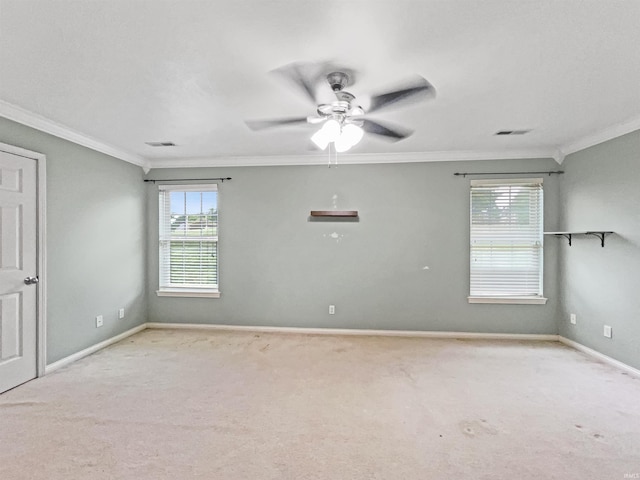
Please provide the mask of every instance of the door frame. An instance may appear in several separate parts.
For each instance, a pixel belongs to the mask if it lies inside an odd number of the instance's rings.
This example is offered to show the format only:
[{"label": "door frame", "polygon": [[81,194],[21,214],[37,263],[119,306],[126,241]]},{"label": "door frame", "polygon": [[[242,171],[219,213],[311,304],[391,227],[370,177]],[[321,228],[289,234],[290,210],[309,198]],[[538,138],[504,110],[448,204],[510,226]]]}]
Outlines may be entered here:
[{"label": "door frame", "polygon": [[34,160],[36,161],[36,203],[37,207],[36,222],[37,235],[36,244],[37,270],[36,274],[39,278],[36,307],[36,354],[37,378],[45,375],[46,359],[47,292],[46,269],[47,245],[46,240],[46,156],[43,154],[0,142],[0,151]]}]

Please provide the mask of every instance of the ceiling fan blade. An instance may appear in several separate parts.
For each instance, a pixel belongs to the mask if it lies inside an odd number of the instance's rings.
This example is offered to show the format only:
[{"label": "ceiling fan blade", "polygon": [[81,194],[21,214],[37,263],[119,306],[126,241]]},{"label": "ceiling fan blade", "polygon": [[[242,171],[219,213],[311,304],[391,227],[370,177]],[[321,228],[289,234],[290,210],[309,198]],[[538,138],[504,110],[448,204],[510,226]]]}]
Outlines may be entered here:
[{"label": "ceiling fan blade", "polygon": [[361,128],[368,133],[374,134],[382,137],[386,140],[394,142],[401,140],[410,136],[413,132],[413,130],[397,126],[389,127],[368,119],[363,119]]},{"label": "ceiling fan blade", "polygon": [[308,117],[293,117],[289,118],[285,118],[266,120],[248,120],[244,123],[252,130],[257,131],[276,127],[293,125],[306,124],[308,123]]},{"label": "ceiling fan blade", "polygon": [[400,85],[394,90],[372,96],[370,106],[366,113],[368,113],[392,106],[400,106],[409,102],[413,103],[425,100],[435,96],[435,88],[423,77],[418,76]]},{"label": "ceiling fan blade", "polygon": [[287,78],[300,88],[305,95],[315,104],[318,104],[317,97],[318,69],[316,65],[309,63],[295,62],[273,70],[272,72],[279,74]]},{"label": "ceiling fan blade", "polygon": [[326,116],[308,116],[306,121],[310,124],[317,124],[325,122],[330,117]]}]

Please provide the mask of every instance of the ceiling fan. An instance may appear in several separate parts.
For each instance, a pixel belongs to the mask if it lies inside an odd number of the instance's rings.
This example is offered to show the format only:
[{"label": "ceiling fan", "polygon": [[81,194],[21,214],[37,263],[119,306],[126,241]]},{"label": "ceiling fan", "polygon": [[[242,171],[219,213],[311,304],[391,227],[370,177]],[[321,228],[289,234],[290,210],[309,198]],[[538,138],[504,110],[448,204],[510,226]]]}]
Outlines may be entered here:
[{"label": "ceiling fan", "polygon": [[316,108],[316,115],[265,120],[251,120],[244,122],[254,131],[277,127],[306,124],[324,124],[311,138],[315,145],[323,150],[332,142],[337,152],[347,151],[361,140],[365,132],[390,141],[399,141],[411,135],[413,131],[400,126],[385,125],[368,117],[370,114],[392,106],[400,106],[418,102],[435,96],[435,88],[424,78],[416,76],[388,91],[372,95],[362,102],[344,88],[354,85],[356,75],[353,70],[334,66],[330,64],[292,63],[273,71],[293,82],[312,101]]}]

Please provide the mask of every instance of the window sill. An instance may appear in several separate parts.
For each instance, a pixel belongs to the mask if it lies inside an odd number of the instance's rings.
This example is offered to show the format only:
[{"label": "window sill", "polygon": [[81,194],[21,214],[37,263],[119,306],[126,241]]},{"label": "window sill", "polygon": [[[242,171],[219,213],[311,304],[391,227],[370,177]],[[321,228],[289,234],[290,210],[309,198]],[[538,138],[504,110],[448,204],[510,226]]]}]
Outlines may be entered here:
[{"label": "window sill", "polygon": [[468,296],[468,303],[500,304],[546,304],[548,299],[544,297],[499,297],[477,296]]},{"label": "window sill", "polygon": [[220,298],[220,291],[202,290],[158,290],[156,292],[157,296],[162,297],[181,297],[204,298]]}]

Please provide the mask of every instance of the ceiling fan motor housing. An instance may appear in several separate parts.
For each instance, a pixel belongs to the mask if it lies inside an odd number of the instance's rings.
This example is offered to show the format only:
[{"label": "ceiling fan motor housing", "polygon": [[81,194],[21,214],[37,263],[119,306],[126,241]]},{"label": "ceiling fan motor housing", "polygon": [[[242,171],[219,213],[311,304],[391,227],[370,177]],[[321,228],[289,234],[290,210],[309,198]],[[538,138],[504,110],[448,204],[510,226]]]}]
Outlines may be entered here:
[{"label": "ceiling fan motor housing", "polygon": [[350,80],[349,76],[343,72],[333,72],[327,75],[327,80],[329,84],[334,92],[338,92],[344,89],[349,84]]}]

